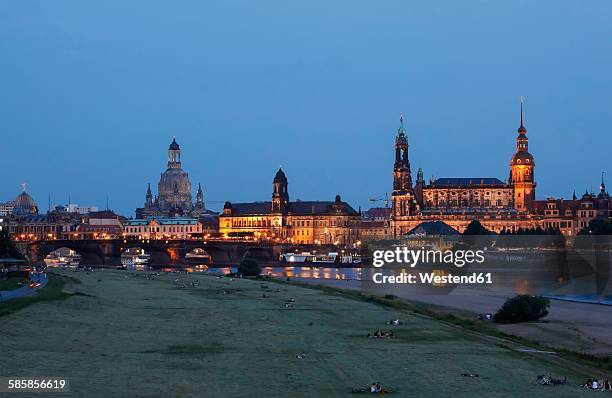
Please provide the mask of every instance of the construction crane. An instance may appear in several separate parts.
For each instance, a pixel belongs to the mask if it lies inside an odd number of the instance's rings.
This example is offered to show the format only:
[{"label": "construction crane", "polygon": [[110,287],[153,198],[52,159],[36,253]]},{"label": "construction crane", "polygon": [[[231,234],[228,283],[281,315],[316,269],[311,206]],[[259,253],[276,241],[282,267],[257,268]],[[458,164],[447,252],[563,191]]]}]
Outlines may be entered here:
[{"label": "construction crane", "polygon": [[385,193],[385,198],[371,198],[370,197],[369,202],[375,203],[380,202],[384,202],[385,209],[389,207],[388,195],[389,194]]}]

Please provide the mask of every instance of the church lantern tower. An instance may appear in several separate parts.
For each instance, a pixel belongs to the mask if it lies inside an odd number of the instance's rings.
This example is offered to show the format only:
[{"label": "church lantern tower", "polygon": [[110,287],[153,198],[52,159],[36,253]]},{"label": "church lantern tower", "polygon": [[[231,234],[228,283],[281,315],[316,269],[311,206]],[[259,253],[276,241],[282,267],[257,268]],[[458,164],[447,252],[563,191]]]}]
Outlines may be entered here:
[{"label": "church lantern tower", "polygon": [[520,212],[527,212],[532,209],[532,205],[535,198],[535,188],[536,186],[534,174],[535,162],[533,157],[528,150],[528,142],[527,131],[524,125],[524,117],[523,102],[521,99],[521,104],[520,127],[518,128],[516,142],[516,152],[513,154],[510,165],[511,171],[511,183],[514,189],[514,193],[513,197],[515,209]]},{"label": "church lantern tower", "polygon": [[274,178],[273,183],[272,206],[272,212],[287,213],[289,205],[288,182],[287,178],[281,167],[280,167]]},{"label": "church lantern tower", "polygon": [[392,196],[392,215],[395,217],[408,216],[412,214],[414,210],[414,195],[408,151],[408,142],[405,128],[403,122],[403,114],[400,118],[400,125],[398,129],[395,144],[394,182]]},{"label": "church lantern tower", "polygon": [[175,137],[173,137],[173,140],[169,147],[168,152],[168,168],[180,168],[181,166],[181,162],[180,158],[181,154],[180,147],[176,141]]}]

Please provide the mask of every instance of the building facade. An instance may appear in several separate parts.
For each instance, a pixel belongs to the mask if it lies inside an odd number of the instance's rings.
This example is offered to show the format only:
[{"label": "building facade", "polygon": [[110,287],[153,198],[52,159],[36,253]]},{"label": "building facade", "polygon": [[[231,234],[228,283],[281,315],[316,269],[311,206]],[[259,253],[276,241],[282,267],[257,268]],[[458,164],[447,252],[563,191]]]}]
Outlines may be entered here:
[{"label": "building facade", "polygon": [[422,169],[418,170],[415,184],[413,186],[408,150],[408,139],[401,116],[395,142],[395,158],[393,172],[392,208],[390,218],[390,233],[392,237],[401,237],[423,222],[439,220],[462,232],[472,220],[478,220],[486,228],[494,232],[515,231],[520,229],[547,228],[556,228],[566,235],[575,235],[593,219],[598,217],[609,218],[611,213],[611,203],[602,177],[602,181],[599,194],[587,193],[580,199],[565,200],[561,199],[536,200],[535,162],[534,157],[529,151],[529,142],[523,116],[523,109],[521,103],[520,125],[517,131],[515,150],[510,161],[509,177],[506,181],[489,177],[439,178],[424,182]]},{"label": "building facade", "polygon": [[159,218],[139,219],[125,220],[123,224],[123,235],[126,237],[140,239],[191,239],[202,234],[203,230],[202,225],[196,218],[184,217],[172,217],[168,218]]},{"label": "building facade", "polygon": [[219,217],[219,229],[222,236],[229,237],[252,237],[260,239],[269,239],[292,242],[298,244],[333,244],[345,246],[356,244],[359,240],[360,222],[360,214],[337,195],[334,201],[289,201],[288,180],[283,170],[279,168],[273,180],[273,191],[271,201],[267,202],[237,203],[225,202],[223,213]]},{"label": "building facade", "polygon": [[16,204],[12,201],[7,201],[9,202],[0,203],[0,216],[7,216],[12,214],[14,210]]},{"label": "building facade", "polygon": [[360,238],[362,242],[385,240],[390,238],[390,221],[391,209],[388,207],[374,207],[365,211],[360,215],[362,216],[360,234]]}]

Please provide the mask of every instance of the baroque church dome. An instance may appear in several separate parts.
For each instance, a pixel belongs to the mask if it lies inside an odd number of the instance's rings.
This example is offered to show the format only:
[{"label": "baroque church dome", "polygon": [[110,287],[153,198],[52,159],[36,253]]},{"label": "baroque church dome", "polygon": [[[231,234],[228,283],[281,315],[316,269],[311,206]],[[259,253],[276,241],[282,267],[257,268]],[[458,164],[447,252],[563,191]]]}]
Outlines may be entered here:
[{"label": "baroque church dome", "polygon": [[168,149],[168,167],[166,171],[162,173],[158,186],[158,195],[159,207],[163,210],[181,209],[183,211],[188,211],[192,209],[193,205],[191,190],[191,184],[187,173],[181,167],[181,162],[180,158],[181,154],[180,147],[174,138]]}]

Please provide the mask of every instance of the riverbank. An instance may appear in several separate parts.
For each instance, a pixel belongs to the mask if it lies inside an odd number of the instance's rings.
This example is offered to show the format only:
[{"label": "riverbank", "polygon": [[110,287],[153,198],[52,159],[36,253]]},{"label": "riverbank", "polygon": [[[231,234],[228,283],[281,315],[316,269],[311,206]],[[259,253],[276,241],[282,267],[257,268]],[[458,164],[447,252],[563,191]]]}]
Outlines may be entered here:
[{"label": "riverbank", "polygon": [[[376,380],[399,392],[399,396],[475,396],[486,390],[489,396],[518,396],[569,397],[586,392],[576,386],[587,376],[495,342],[484,340],[470,332],[401,308],[383,307],[375,303],[292,285],[200,275],[135,273],[106,271],[66,273],[67,277],[76,278],[81,282],[67,284],[64,293],[74,295],[66,300],[41,302],[3,317],[0,332],[7,337],[1,341],[5,374],[17,376],[51,374],[69,378],[74,396],[251,396],[255,393],[273,397],[302,396],[336,397],[351,396],[351,388],[363,387]],[[536,374],[549,374],[569,377],[570,385],[555,388],[535,385]],[[379,329],[393,329],[394,337],[390,339],[373,339],[365,336]],[[386,321],[399,318],[403,325],[387,326]],[[476,377],[463,377],[462,373],[480,375]]]},{"label": "riverbank", "polygon": [[28,279],[38,285],[30,287],[29,283],[12,290],[0,292],[1,297],[0,304],[0,317],[13,313],[33,304],[49,301],[66,299],[72,295],[63,291],[66,283],[78,283],[78,280],[71,278],[66,275],[61,275],[60,274],[38,274],[32,279]]},{"label": "riverbank", "polygon": [[[612,306],[564,300],[551,300],[549,315],[541,321],[509,325],[495,325],[498,330],[509,335],[515,335],[555,349],[563,349],[589,355],[612,356],[612,334],[608,331],[612,330]],[[495,313],[508,298],[516,294],[510,291],[501,291],[465,288],[454,289],[450,294],[427,294],[416,292],[408,288],[392,292],[400,298],[409,302],[435,306],[436,311],[455,315],[470,320],[476,319],[477,314]],[[305,283],[316,284],[363,292],[371,290],[360,280],[351,280],[292,278]]]}]

